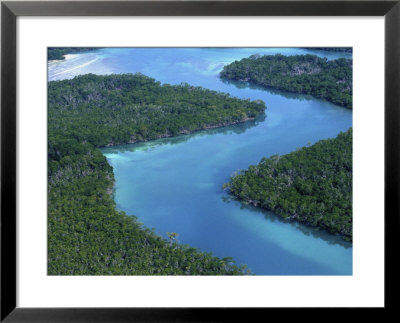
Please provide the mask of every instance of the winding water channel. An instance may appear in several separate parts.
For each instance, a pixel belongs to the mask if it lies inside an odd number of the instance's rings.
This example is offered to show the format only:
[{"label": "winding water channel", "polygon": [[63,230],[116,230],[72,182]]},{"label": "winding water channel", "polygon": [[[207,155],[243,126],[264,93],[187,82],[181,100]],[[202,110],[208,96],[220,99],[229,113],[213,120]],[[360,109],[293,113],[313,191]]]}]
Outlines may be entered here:
[{"label": "winding water channel", "polygon": [[49,80],[70,78],[76,75],[90,73],[100,74],[140,72],[163,83],[175,84],[186,83],[228,93],[237,97],[263,100],[267,106],[265,118],[233,126],[147,142],[102,149],[109,162],[113,166],[116,180],[115,191],[115,200],[119,209],[138,217],[139,221],[159,234],[165,236],[167,232],[178,232],[178,241],[222,257],[231,257],[239,264],[246,264],[253,273],[260,275],[352,275],[352,245],[335,236],[292,222],[285,222],[272,213],[247,206],[231,198],[221,187],[234,172],[259,162],[263,156],[288,153],[298,148],[325,138],[331,138],[352,126],[352,111],[311,97],[266,90],[255,87],[220,80],[218,75],[224,64],[258,53],[263,54],[281,53],[287,55],[311,53],[331,59],[339,57],[352,57],[347,53],[336,53],[292,48],[109,48],[96,51],[68,56],[65,61],[49,62]]}]

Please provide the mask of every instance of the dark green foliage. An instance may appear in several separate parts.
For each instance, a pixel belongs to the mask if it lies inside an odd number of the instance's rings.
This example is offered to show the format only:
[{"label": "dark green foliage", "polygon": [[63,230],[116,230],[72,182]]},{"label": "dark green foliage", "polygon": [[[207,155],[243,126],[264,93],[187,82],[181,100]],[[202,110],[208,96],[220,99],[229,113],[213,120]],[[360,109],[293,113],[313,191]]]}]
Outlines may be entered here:
[{"label": "dark green foliage", "polygon": [[285,56],[278,54],[267,56],[252,55],[248,58],[237,61],[225,66],[221,72],[220,77],[226,79],[248,82],[268,88],[272,88],[291,92],[311,95],[351,109],[352,107],[352,60],[343,58],[329,61],[325,58],[321,58],[314,55],[307,55]]},{"label": "dark green foliage", "polygon": [[232,262],[175,242],[178,233],[169,233],[170,242],[143,226],[134,218],[116,210],[112,194],[114,179],[112,168],[97,147],[108,144],[125,143],[138,140],[145,140],[243,121],[263,113],[266,106],[261,102],[253,102],[231,98],[227,95],[185,85],[177,86],[163,85],[143,75],[117,75],[105,76],[85,75],[70,80],[49,82],[48,101],[49,105],[48,148],[48,275],[236,275],[250,273],[245,266],[238,267]]},{"label": "dark green foliage", "polygon": [[237,175],[232,177],[229,183],[223,186],[230,188],[230,193],[247,203],[273,211],[282,217],[288,219],[294,219],[304,223],[324,229],[331,233],[341,235],[348,240],[352,240],[352,129],[350,128],[347,132],[341,133],[334,139],[322,140],[309,147],[304,147],[286,155],[280,156],[276,155],[269,158],[263,158],[260,163]]},{"label": "dark green foliage", "polygon": [[[239,100],[226,94],[184,84],[177,86],[161,85],[153,79],[140,74],[129,74],[114,76],[100,76],[89,74],[69,80],[49,82],[49,127],[50,133],[62,133],[64,140],[88,141],[97,146],[112,145],[154,139],[192,132],[198,130],[223,126],[253,119],[264,112],[265,106],[263,102],[259,101]],[[52,141],[50,137],[50,146]]]},{"label": "dark green foliage", "polygon": [[99,48],[92,48],[72,47],[68,48],[64,47],[55,47],[53,48],[48,48],[48,60],[63,60],[65,59],[64,55],[68,54],[75,53],[90,51],[98,49]]}]

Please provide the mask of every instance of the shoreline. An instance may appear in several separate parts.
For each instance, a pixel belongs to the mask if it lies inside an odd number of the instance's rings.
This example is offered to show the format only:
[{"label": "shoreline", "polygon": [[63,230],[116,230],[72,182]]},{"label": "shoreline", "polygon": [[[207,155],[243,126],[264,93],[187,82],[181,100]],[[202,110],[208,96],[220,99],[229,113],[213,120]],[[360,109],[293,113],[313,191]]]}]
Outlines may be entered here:
[{"label": "shoreline", "polygon": [[238,82],[242,84],[246,84],[247,83],[248,85],[257,86],[263,89],[270,90],[280,91],[298,95],[306,95],[318,100],[322,100],[338,106],[349,110],[353,110],[352,107],[344,106],[345,105],[340,105],[326,98],[320,97],[315,96],[309,93],[304,93],[291,91],[286,89],[278,88],[279,87],[266,86],[260,83],[254,82],[251,78],[247,77],[243,79],[237,78],[238,79],[232,78],[223,77],[219,77],[223,80],[230,81],[234,81]]},{"label": "shoreline", "polygon": [[236,195],[232,193],[228,190],[227,193],[241,203],[257,208],[261,210],[272,212],[275,215],[280,219],[284,220],[283,221],[299,223],[301,224],[317,230],[322,231],[330,235],[341,238],[344,241],[353,245],[353,241],[352,238],[350,238],[342,234],[329,232],[329,231],[317,225],[312,225],[312,223],[307,221],[303,221],[299,220],[296,216],[290,216],[285,218],[284,216],[276,212],[277,210],[267,208],[260,206],[260,203],[256,201],[243,199]]},{"label": "shoreline", "polygon": [[152,141],[160,139],[175,137],[178,137],[182,135],[188,135],[205,130],[220,128],[231,126],[247,122],[248,121],[256,120],[258,118],[256,117],[250,117],[242,120],[231,123],[224,123],[215,125],[211,125],[191,131],[187,130],[182,130],[177,134],[175,135],[171,134],[167,134],[159,135],[158,137],[154,138],[147,139],[141,140],[132,139],[125,143],[109,143],[106,145],[102,146],[98,146],[99,149],[125,145]]}]

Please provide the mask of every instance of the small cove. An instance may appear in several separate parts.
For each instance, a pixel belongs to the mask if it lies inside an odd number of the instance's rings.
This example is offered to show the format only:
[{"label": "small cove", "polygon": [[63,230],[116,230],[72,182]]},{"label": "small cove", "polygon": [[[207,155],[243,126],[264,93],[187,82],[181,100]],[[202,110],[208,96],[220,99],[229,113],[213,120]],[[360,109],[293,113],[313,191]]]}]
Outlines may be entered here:
[{"label": "small cove", "polygon": [[[218,72],[226,62],[260,52],[260,49],[199,49],[193,48],[171,49],[122,49],[112,48],[74,56],[75,63],[69,61],[53,63],[53,79],[73,73],[93,73],[97,74],[139,72],[155,78],[163,83],[177,84],[184,82],[231,94],[236,97],[265,100],[267,107],[266,118],[232,126],[148,142],[101,149],[113,167],[116,180],[115,191],[115,200],[119,209],[136,216],[147,227],[152,228],[160,235],[166,236],[166,232],[178,232],[178,241],[222,257],[230,256],[239,264],[246,264],[257,275],[350,275],[352,271],[352,245],[332,235],[292,222],[286,222],[269,212],[246,206],[230,197],[220,188],[234,172],[259,162],[262,157],[277,154],[284,154],[318,140],[333,137],[352,126],[352,112],[324,101],[302,96],[222,81],[218,78]],[[282,54],[306,53],[305,49],[280,49]],[[262,49],[268,53],[273,49]],[[49,80],[52,74],[49,68]]]}]

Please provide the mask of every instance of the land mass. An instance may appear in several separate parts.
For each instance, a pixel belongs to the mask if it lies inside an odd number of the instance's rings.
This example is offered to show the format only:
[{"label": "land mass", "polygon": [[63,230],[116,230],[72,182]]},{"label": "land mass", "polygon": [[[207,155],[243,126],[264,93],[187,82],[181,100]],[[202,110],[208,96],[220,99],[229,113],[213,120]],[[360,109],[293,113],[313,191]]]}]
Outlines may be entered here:
[{"label": "land mass", "polygon": [[339,134],[336,138],[319,141],[313,145],[301,148],[284,156],[276,155],[262,159],[258,165],[252,165],[246,170],[231,177],[230,182],[225,184],[222,188],[228,188],[230,193],[246,203],[269,210],[286,219],[293,219],[306,224],[323,229],[333,234],[341,235],[345,240],[352,240],[352,129],[350,128],[347,132]]},{"label": "land mass", "polygon": [[177,235],[172,232],[168,233],[169,240],[161,237],[145,227],[135,218],[117,210],[112,194],[114,176],[112,168],[100,151],[99,147],[153,139],[246,121],[264,114],[265,108],[264,102],[237,99],[226,94],[184,84],[174,86],[160,83],[141,74],[128,74],[101,76],[89,74],[69,80],[49,82],[48,91],[48,275],[239,275],[251,273],[245,265],[237,266],[231,258],[219,258],[186,245],[176,243]]},{"label": "land mass", "polygon": [[65,55],[70,54],[84,52],[91,51],[99,49],[100,48],[95,48],[75,47],[68,47],[70,48],[64,47],[54,47],[52,48],[48,48],[48,60],[63,60],[65,59]]},{"label": "land mass", "polygon": [[342,58],[333,60],[329,60],[313,55],[303,55],[285,56],[280,54],[261,56],[257,54],[238,61],[233,62],[225,66],[219,75],[222,79],[246,82],[264,87],[269,88],[287,91],[295,93],[312,95],[317,98],[324,99],[335,104],[351,109],[352,107],[352,60]]}]

